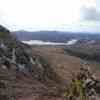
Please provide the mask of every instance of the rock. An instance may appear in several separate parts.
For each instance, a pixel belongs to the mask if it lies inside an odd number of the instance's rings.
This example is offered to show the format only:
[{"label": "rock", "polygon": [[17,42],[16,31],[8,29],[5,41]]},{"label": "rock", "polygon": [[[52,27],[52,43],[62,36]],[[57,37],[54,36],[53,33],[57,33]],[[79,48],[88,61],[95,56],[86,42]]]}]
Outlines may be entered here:
[{"label": "rock", "polygon": [[2,64],[1,68],[6,70],[7,68],[7,66],[3,65]]},{"label": "rock", "polygon": [[98,93],[100,96],[100,81],[96,81],[95,87],[96,93]]},{"label": "rock", "polygon": [[[84,97],[89,99],[86,100],[97,100],[96,97],[97,99],[99,95],[100,97],[100,91],[97,92],[97,90],[100,89],[99,83],[98,80],[97,80],[93,77],[91,76],[95,76],[92,74],[94,73],[90,74],[91,72],[91,70],[88,70],[91,68],[82,67],[81,69],[80,67],[80,71],[74,78],[73,76],[72,83],[70,85],[69,89],[65,92],[67,92],[67,97],[66,95],[67,98],[71,95],[72,98],[76,98],[76,99],[80,98],[84,98]],[[98,88],[98,89],[96,88],[97,86]],[[71,100],[70,98],[69,100]],[[83,77],[80,77],[81,76]],[[80,83],[82,84],[79,84]]]}]

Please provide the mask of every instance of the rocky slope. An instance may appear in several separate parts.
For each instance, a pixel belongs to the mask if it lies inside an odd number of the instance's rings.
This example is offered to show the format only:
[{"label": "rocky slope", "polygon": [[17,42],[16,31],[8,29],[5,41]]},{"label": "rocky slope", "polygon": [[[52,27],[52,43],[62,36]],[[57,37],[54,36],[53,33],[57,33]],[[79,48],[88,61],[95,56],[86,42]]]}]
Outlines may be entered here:
[{"label": "rocky slope", "polygon": [[[67,52],[66,53],[65,47],[58,46],[54,47],[56,46],[36,46],[38,47],[33,47],[33,52],[35,52],[35,54],[40,55],[47,60],[50,65],[61,78],[63,78],[63,80],[61,80],[68,84],[66,85],[65,89],[69,87],[69,90],[72,92],[70,87],[67,85],[71,85],[70,83],[70,81],[71,83],[74,78],[76,81],[76,77],[74,76],[80,75],[78,76],[82,75],[79,73],[81,73],[80,68],[85,68],[87,69],[83,72],[89,72],[90,73],[89,77],[84,80],[81,79],[81,81],[85,81],[83,83],[89,84],[85,87],[86,91],[88,90],[86,89],[90,90],[88,92],[92,92],[91,91],[95,86],[95,91],[96,91],[98,95],[99,93],[99,97],[97,96],[98,99],[91,99],[94,100],[99,100],[100,98],[100,80],[99,82],[100,78],[99,76],[100,74],[100,63],[95,61],[96,60],[87,60],[77,56],[71,54]],[[70,100],[81,100],[81,99],[67,99]],[[85,71],[88,69],[89,67],[89,71]],[[85,73],[83,74],[89,76]],[[93,82],[92,86],[91,83],[91,82]],[[81,87],[84,88],[84,85]],[[92,76],[94,77],[96,78],[92,78]],[[86,100],[87,99],[83,99],[82,100]],[[86,93],[84,94],[87,94],[87,91]],[[66,98],[65,100],[67,100]],[[91,100],[90,98],[89,100]],[[88,86],[89,85],[89,88]],[[74,94],[73,95],[74,97]]]},{"label": "rocky slope", "polygon": [[[19,41],[10,34],[9,30],[8,30],[2,26],[0,26],[0,100],[20,100],[20,98],[27,96],[29,93],[29,95],[34,94],[34,96],[33,97],[38,99],[39,100],[40,100],[41,96],[46,95],[51,95],[56,96],[58,93],[59,88],[55,88],[58,87],[59,87],[60,82],[60,78],[53,69],[46,61],[46,60],[40,57],[35,55],[30,46],[20,43]],[[35,98],[34,100],[36,100]],[[39,96],[36,96],[37,95]]]}]

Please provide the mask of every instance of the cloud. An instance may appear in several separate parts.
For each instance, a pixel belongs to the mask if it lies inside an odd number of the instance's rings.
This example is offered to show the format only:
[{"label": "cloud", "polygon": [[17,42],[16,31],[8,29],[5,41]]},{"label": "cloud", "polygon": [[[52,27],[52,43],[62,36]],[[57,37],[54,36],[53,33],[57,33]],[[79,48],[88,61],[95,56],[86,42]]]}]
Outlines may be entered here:
[{"label": "cloud", "polygon": [[81,19],[87,21],[100,21],[100,12],[96,7],[92,7],[86,8],[88,7],[83,7],[81,10]]}]

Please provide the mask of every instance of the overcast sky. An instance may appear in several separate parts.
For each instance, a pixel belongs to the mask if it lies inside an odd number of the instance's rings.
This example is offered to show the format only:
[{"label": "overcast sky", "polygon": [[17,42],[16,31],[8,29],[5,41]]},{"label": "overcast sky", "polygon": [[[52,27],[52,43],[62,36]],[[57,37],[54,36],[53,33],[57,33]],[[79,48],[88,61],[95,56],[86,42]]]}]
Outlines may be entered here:
[{"label": "overcast sky", "polygon": [[100,0],[0,0],[0,23],[8,28],[12,31],[17,30],[28,30],[32,31],[43,30],[52,30],[71,31],[83,31],[96,32],[100,32]]}]

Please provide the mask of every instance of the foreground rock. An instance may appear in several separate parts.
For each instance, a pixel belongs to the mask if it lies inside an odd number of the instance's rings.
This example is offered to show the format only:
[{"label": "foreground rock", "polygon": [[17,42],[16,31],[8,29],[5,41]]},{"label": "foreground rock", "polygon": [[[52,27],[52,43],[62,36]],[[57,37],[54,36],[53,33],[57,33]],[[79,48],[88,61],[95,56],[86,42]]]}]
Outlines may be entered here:
[{"label": "foreground rock", "polygon": [[72,82],[71,83],[67,90],[66,89],[65,96],[66,100],[99,100],[100,98],[100,81],[96,79],[96,78],[92,72],[91,74],[90,68],[85,66],[86,67],[81,67],[79,73],[77,75],[73,74]]}]

